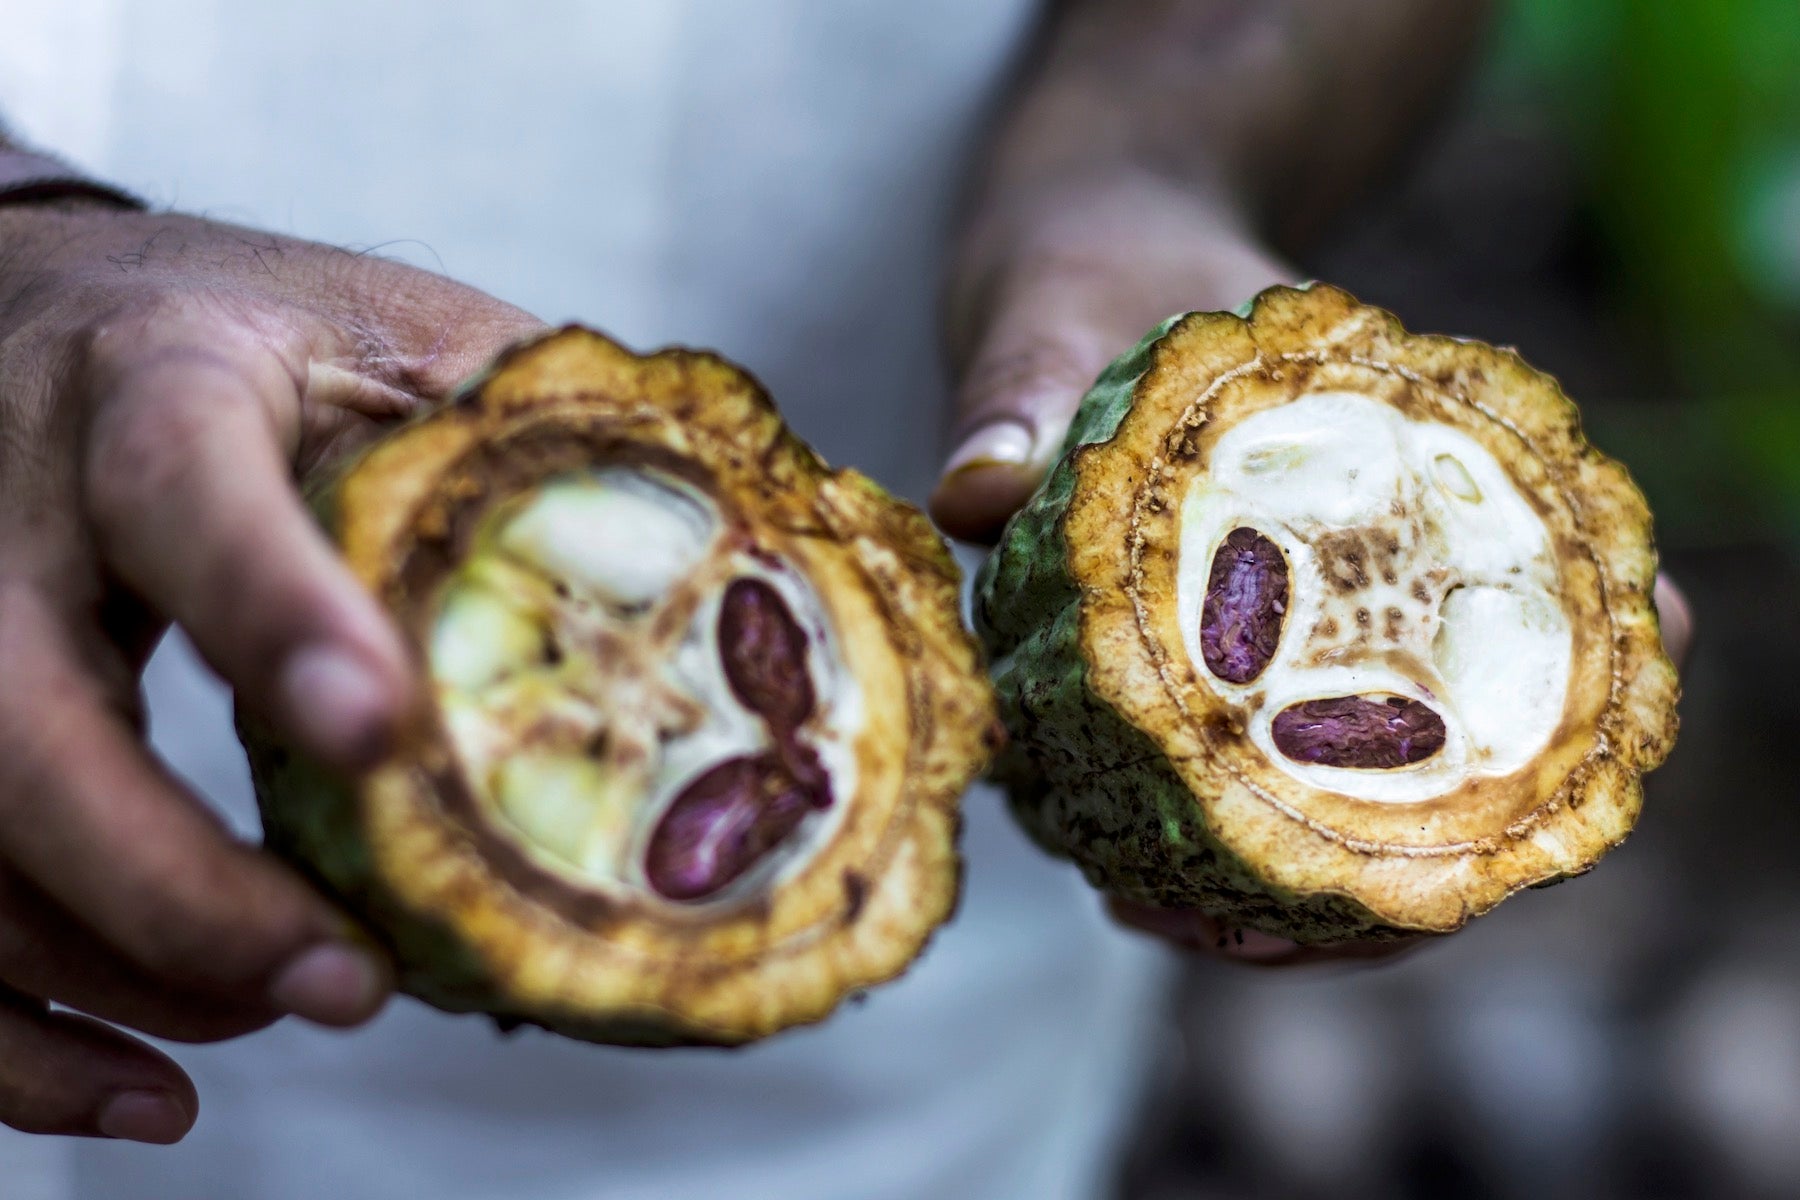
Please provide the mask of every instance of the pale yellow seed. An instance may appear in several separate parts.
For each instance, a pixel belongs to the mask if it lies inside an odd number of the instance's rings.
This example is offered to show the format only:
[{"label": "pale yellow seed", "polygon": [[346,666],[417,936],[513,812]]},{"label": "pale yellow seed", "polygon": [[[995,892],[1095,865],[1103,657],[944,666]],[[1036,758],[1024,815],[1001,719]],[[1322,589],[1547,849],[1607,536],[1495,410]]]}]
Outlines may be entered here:
[{"label": "pale yellow seed", "polygon": [[432,633],[429,651],[433,676],[440,684],[466,692],[477,691],[542,659],[544,631],[507,598],[479,581],[467,580],[454,585],[447,593]]},{"label": "pale yellow seed", "polygon": [[606,769],[594,759],[578,755],[521,753],[509,757],[498,766],[493,775],[494,798],[501,812],[529,842],[576,867],[585,866],[599,847],[591,843],[598,809],[624,807],[612,801],[610,782]]}]

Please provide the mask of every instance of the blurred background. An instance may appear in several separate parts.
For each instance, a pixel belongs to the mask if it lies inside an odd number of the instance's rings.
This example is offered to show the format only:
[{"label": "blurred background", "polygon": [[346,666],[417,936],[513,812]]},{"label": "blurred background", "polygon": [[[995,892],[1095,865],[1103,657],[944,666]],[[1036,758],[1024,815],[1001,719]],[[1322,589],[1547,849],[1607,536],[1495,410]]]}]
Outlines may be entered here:
[{"label": "blurred background", "polygon": [[1685,680],[1680,743],[1651,783],[1640,830],[1593,875],[1515,899],[1452,940],[1380,969],[1262,974],[1208,962],[1187,965],[1158,1085],[1120,1194],[1130,1200],[1188,1197],[1800,1197],[1800,786],[1792,766],[1800,741],[1800,215],[1800,5],[1791,0],[1649,3],[1638,0],[1516,0],[1504,9],[1481,72],[1421,142],[1412,162],[1335,229],[1304,268],[1398,313],[1409,326],[1511,344],[1560,378],[1583,407],[1592,440],[1630,465],[1657,513],[1665,564],[1691,595],[1700,631]]},{"label": "blurred background", "polygon": [[[1789,755],[1800,755],[1800,4],[1795,0],[1514,0],[1504,4],[1482,65],[1399,168],[1302,261],[1307,271],[1397,312],[1409,326],[1511,344],[1565,381],[1598,445],[1627,462],[1652,500],[1666,561],[1699,615],[1676,752],[1652,780],[1640,830],[1593,875],[1513,900],[1457,937],[1376,969],[1269,972],[1190,959],[1165,1011],[1139,1017],[1162,1030],[1157,1077],[1116,1190],[1118,1200],[1714,1198],[1800,1198],[1800,787]],[[930,291],[917,253],[937,207],[919,202],[877,258],[853,205],[823,183],[832,160],[800,151],[782,149],[806,221],[830,225],[843,249],[814,286],[843,285],[835,317],[803,326],[753,231],[752,204],[788,200],[780,183],[738,181],[717,225],[688,230],[662,307],[605,307],[631,341],[683,338],[757,350],[755,365],[780,395],[819,399],[869,384],[865,346],[831,357],[856,329],[881,326],[897,361],[927,360],[935,335],[928,305],[860,306],[863,273],[898,279],[901,299]],[[267,168],[266,195],[296,195],[287,224],[349,242],[374,218],[373,184],[337,192],[307,187],[302,157],[256,142],[189,186],[200,197]],[[462,245],[455,272],[483,285],[532,260],[531,222],[493,238],[491,212],[472,208],[390,252],[436,265],[434,245]],[[473,70],[431,101],[469,123],[471,152],[446,165],[479,180],[502,150],[546,158],[498,106],[484,117]],[[599,309],[597,277],[626,295],[654,257],[620,253],[557,274],[533,299],[556,313]],[[351,115],[393,48],[366,36],[344,40],[356,63],[323,98]],[[98,95],[99,58],[47,64],[46,96]],[[927,460],[935,432],[896,401],[877,434]],[[217,101],[187,97],[181,59],[160,42],[130,48],[201,116]],[[870,204],[916,169],[915,159],[873,140],[862,150],[893,162],[866,174]],[[30,1195],[24,1139],[0,1139],[0,1200]],[[699,123],[670,153],[675,178],[709,179],[693,166],[719,150]],[[962,15],[945,36],[979,56],[1012,35]],[[71,99],[54,144],[78,152],[101,139]],[[640,63],[619,59],[568,88],[630,87]],[[383,124],[342,120],[369,158],[388,152]],[[715,298],[709,269],[723,261],[757,288]],[[114,162],[151,180],[154,151],[125,140]],[[720,53],[760,87],[783,63]],[[862,66],[874,83],[848,95],[874,107],[886,54]],[[943,949],[931,961],[946,994],[963,981]],[[603,174],[555,176],[565,191],[598,190]],[[325,1077],[367,1044],[346,1042],[317,1069]],[[241,779],[194,775],[209,795],[242,788]],[[709,99],[716,104],[740,78],[720,67]],[[917,163],[953,157],[921,133]],[[898,372],[884,383],[897,398],[924,384]],[[303,25],[318,17],[300,4],[269,19]],[[322,102],[268,85],[280,105]],[[834,458],[846,433],[816,427]],[[934,198],[952,182],[932,175],[917,187]],[[968,972],[1002,974],[970,950]],[[840,1020],[829,1033],[853,1045],[857,1029]],[[400,74],[387,100],[411,103]],[[930,478],[890,480],[917,495]]]}]

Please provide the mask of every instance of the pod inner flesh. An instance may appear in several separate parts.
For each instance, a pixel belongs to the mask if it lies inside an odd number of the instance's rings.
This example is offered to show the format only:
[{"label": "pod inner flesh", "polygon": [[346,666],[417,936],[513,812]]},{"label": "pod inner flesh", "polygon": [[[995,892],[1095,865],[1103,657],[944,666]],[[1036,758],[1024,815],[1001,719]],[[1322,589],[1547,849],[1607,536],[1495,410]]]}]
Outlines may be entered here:
[{"label": "pod inner flesh", "polygon": [[[488,513],[439,596],[427,644],[433,691],[459,770],[486,822],[526,850],[533,864],[580,886],[683,905],[742,897],[800,868],[830,837],[855,786],[855,747],[863,706],[823,603],[804,574],[764,548],[754,548],[709,493],[653,468],[617,465],[556,477]],[[747,650],[721,645],[721,630],[742,641],[746,596],[756,600],[762,627],[780,630]],[[746,691],[742,675],[760,669],[772,682]]]},{"label": "pod inner flesh", "polygon": [[[1177,608],[1187,652],[1200,680],[1240,712],[1246,733],[1273,765],[1303,783],[1373,802],[1419,802],[1451,791],[1476,776],[1508,775],[1546,747],[1561,721],[1571,677],[1573,643],[1550,531],[1492,453],[1468,434],[1350,391],[1319,391],[1245,417],[1220,433],[1186,490],[1181,510]],[[1202,631],[1212,564],[1228,536],[1246,527],[1278,547],[1290,571],[1278,645],[1256,678],[1238,683],[1205,669]],[[1281,750],[1272,731],[1281,713],[1305,704],[1283,726],[1325,701],[1385,702],[1391,696],[1423,705],[1444,722],[1443,741],[1425,756],[1348,756],[1395,766],[1341,766],[1295,759]]]}]

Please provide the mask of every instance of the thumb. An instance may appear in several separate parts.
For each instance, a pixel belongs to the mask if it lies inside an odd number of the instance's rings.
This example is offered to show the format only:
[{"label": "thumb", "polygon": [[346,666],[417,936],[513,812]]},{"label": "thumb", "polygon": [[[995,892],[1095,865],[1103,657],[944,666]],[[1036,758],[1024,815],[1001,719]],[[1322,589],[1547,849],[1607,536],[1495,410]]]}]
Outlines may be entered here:
[{"label": "thumb", "polygon": [[1230,307],[1293,274],[1222,217],[1188,205],[1134,194],[1080,198],[1032,217],[1032,229],[972,238],[962,249],[947,295],[950,343],[958,371],[951,450],[929,507],[945,533],[970,541],[993,541],[1009,516],[1026,501],[1058,456],[1073,412],[1098,374],[1160,321],[1176,313]]},{"label": "thumb", "polygon": [[1108,362],[1144,332],[1120,319],[1103,297],[1112,288],[1094,286],[1096,281],[1047,278],[1040,271],[1033,282],[1020,281],[998,308],[964,372],[956,395],[955,442],[929,504],[935,520],[952,537],[973,541],[994,541],[1007,518],[1026,501],[1058,454],[1069,423],[1085,391]]}]

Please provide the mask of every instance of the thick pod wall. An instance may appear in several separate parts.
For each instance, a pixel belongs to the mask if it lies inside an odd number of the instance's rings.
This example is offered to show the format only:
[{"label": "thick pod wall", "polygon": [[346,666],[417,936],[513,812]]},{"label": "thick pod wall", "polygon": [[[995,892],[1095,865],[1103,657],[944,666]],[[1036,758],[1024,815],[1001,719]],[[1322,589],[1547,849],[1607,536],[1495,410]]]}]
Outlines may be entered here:
[{"label": "thick pod wall", "polygon": [[978,578],[975,614],[1011,738],[994,769],[1023,825],[1044,848],[1075,861],[1097,888],[1137,902],[1205,910],[1226,922],[1312,943],[1451,931],[1514,892],[1584,872],[1629,832],[1642,804],[1641,773],[1660,763],[1675,737],[1676,676],[1662,649],[1652,594],[1656,565],[1648,508],[1624,470],[1585,442],[1573,404],[1514,353],[1470,341],[1408,334],[1394,318],[1331,287],[1273,288],[1239,313],[1194,313],[1167,321],[1105,370],[1079,408],[1061,459],[1006,532]]}]

